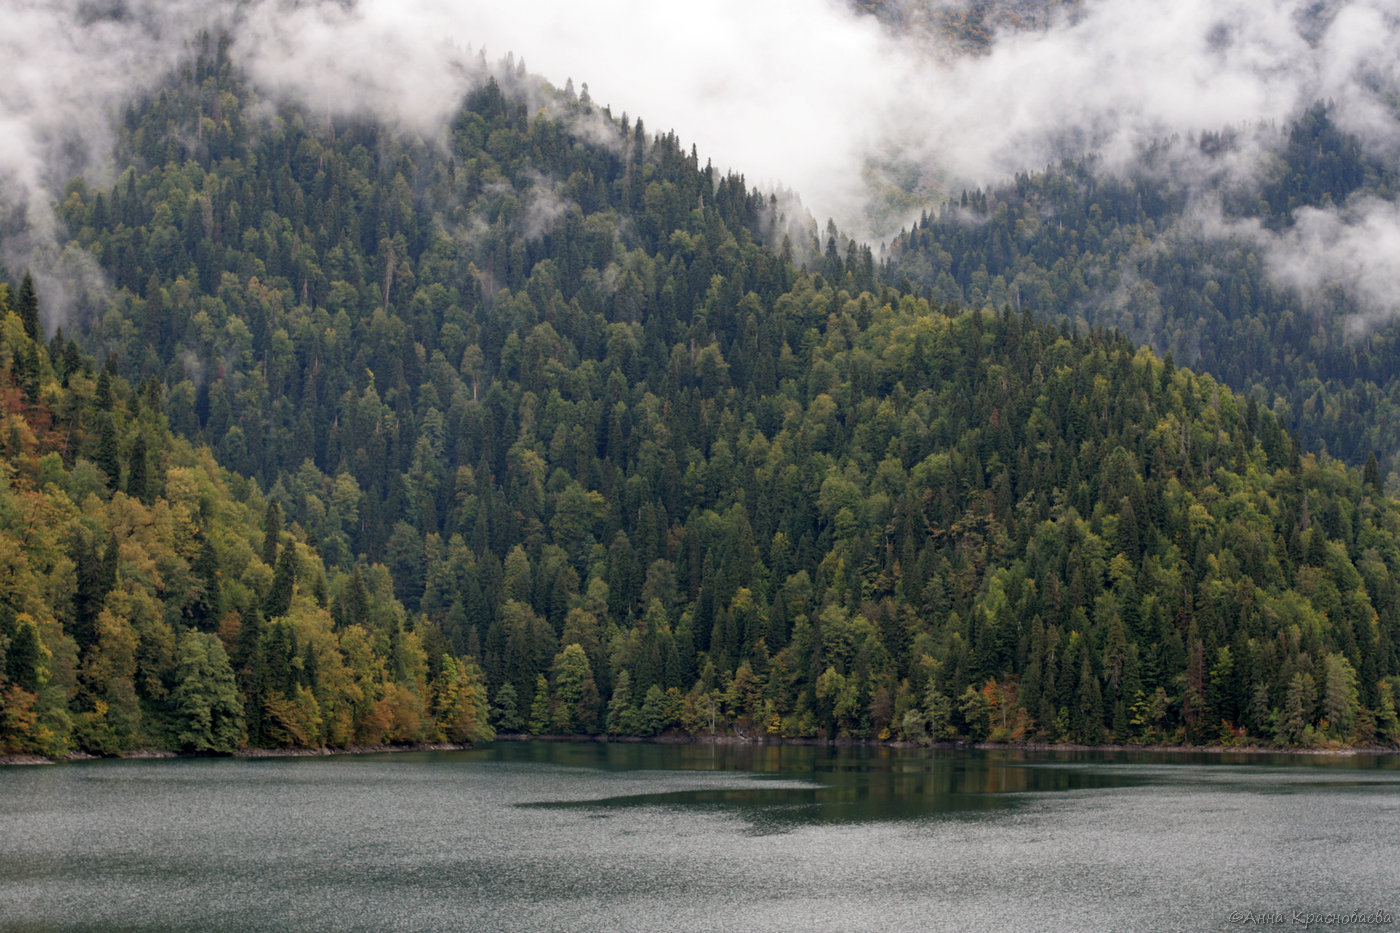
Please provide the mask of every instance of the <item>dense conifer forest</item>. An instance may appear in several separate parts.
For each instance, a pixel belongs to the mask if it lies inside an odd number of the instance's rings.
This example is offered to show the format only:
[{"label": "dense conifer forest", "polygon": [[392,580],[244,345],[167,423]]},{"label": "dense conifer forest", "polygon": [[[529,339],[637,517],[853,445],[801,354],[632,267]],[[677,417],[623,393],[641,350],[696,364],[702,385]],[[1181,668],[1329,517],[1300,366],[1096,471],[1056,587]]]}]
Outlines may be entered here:
[{"label": "dense conifer forest", "polygon": [[[74,180],[58,208],[73,242],[104,268],[114,288],[105,312],[48,338],[39,327],[43,299],[23,277],[4,297],[5,474],[0,529],[9,573],[0,584],[4,749],[48,753],[152,746],[196,750],[484,738],[494,731],[655,736],[663,732],[872,739],[1308,745],[1390,744],[1400,740],[1400,513],[1373,458],[1361,469],[1312,451],[1321,428],[1255,392],[1237,395],[1198,352],[1193,372],[1130,342],[1126,320],[1058,321],[1082,310],[1061,241],[1076,224],[1018,239],[1037,198],[1066,197],[1088,218],[1141,202],[1141,194],[1054,173],[1019,179],[1015,192],[970,195],[968,208],[999,219],[976,228],[930,217],[899,244],[887,269],[863,245],[784,213],[778,201],[571,87],[555,91],[510,62],[488,70],[439,140],[260,100],[212,39],[194,64],[124,114],[113,185]],[[1218,291],[1181,281],[1161,301],[1269,290],[1242,275]],[[1330,400],[1373,384],[1338,373]],[[1085,263],[1125,234],[1101,231]]]}]

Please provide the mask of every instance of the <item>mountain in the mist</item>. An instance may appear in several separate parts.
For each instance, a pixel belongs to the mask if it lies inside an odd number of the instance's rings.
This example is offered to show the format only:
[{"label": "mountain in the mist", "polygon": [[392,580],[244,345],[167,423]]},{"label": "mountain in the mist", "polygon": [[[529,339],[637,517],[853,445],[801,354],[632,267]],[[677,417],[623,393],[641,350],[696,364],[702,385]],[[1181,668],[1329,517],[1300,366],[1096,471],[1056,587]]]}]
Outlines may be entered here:
[{"label": "mountain in the mist", "polygon": [[[949,136],[968,149],[1021,152],[980,188],[958,183],[949,147],[895,146],[869,156],[864,177],[880,195],[865,216],[877,224],[912,208],[922,216],[890,239],[884,259],[889,278],[936,298],[998,309],[1005,304],[1081,327],[1110,327],[1217,378],[1275,412],[1310,447],[1321,447],[1357,466],[1374,454],[1390,491],[1400,488],[1400,411],[1392,349],[1397,337],[1400,285],[1393,256],[1400,245],[1400,216],[1395,177],[1396,74],[1391,66],[1400,23],[1385,6],[1359,0],[1324,4],[1282,4],[1259,16],[1229,4],[1135,26],[1125,4],[857,3],[964,81],[958,87],[974,100],[1003,88],[1002,128],[966,123],[966,130]],[[929,27],[950,17],[995,23],[984,43],[949,42],[948,31]],[[1210,121],[1219,100],[1231,117],[1225,129]],[[1058,60],[1067,76],[1034,71]],[[1063,131],[1045,131],[1046,119],[1059,121]]]},{"label": "mountain in the mist", "polygon": [[1059,18],[1069,17],[1080,0],[972,0],[962,3],[950,3],[937,0],[851,0],[852,9],[873,16],[898,34],[916,39],[924,45],[927,54],[975,54],[990,48],[996,35],[1046,28]]},{"label": "mountain in the mist", "polygon": [[[1380,474],[1303,452],[1269,409],[1100,329],[1077,333],[1012,311],[967,312],[883,285],[868,247],[787,221],[775,200],[570,89],[556,91],[512,65],[483,78],[439,137],[420,137],[263,98],[212,42],[194,65],[124,113],[113,185],[73,182],[59,206],[75,250],[90,254],[112,278],[112,301],[79,339],[155,399],[174,433],[211,446],[224,466],[252,478],[278,508],[262,519],[276,559],[253,544],[247,565],[276,578],[279,520],[319,552],[325,575],[296,573],[289,604],[268,602],[265,576],[239,606],[278,637],[233,660],[251,739],[290,742],[278,698],[298,701],[306,742],[338,742],[377,722],[380,737],[420,737],[453,718],[434,684],[477,661],[499,730],[641,734],[735,728],[744,734],[1306,744],[1395,742],[1400,632],[1400,507],[1380,492]],[[367,664],[379,713],[335,725],[339,670]],[[82,670],[91,653],[57,608],[36,628],[47,650]],[[60,449],[56,467],[80,473],[84,459]],[[166,611],[173,638],[199,627]],[[300,612],[320,620],[304,631],[286,621]]]},{"label": "mountain in the mist", "polygon": [[[1171,170],[1178,141],[1145,153],[1138,167],[1126,173],[1101,171],[1091,162],[1072,162],[983,190],[965,192],[892,241],[887,255],[888,273],[944,301],[1032,310],[1037,316],[1120,330],[1182,363],[1210,373],[1275,413],[1304,442],[1359,465],[1374,453],[1384,476],[1395,476],[1400,448],[1400,371],[1393,351],[1400,333],[1387,284],[1387,235],[1370,222],[1395,216],[1398,176],[1392,163],[1368,152],[1361,139],[1338,128],[1321,103],[1296,122],[1276,130],[1259,130],[1277,150],[1262,178],[1220,182],[1209,196]],[[1188,145],[1224,178],[1228,162],[1245,143],[1238,133],[1205,134]],[[1328,280],[1326,266],[1350,271],[1347,281]],[[1349,229],[1335,219],[1340,214],[1356,223]]]}]

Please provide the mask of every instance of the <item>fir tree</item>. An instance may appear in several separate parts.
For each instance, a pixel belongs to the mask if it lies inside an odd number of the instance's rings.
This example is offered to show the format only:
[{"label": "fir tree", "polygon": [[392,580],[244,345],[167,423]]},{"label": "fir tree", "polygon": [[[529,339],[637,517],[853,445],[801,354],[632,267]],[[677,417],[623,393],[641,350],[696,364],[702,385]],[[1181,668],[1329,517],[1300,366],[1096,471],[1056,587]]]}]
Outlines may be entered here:
[{"label": "fir tree", "polygon": [[14,309],[21,321],[25,333],[32,341],[39,341],[42,337],[39,314],[39,304],[31,272],[26,271],[16,298]]},{"label": "fir tree", "polygon": [[289,546],[282,549],[277,561],[272,583],[263,606],[264,613],[270,620],[286,614],[291,605],[297,574],[297,563],[295,549]]},{"label": "fir tree", "polygon": [[153,500],[148,474],[148,457],[147,446],[144,436],[139,432],[132,446],[128,463],[127,480],[127,494],[147,504]]}]

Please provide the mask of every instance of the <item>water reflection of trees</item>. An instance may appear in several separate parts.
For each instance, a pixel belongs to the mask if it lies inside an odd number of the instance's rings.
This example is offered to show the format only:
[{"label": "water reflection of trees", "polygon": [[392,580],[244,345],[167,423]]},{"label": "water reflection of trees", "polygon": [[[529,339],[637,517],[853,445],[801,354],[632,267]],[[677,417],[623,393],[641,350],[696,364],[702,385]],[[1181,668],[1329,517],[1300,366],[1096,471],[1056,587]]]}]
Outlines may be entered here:
[{"label": "water reflection of trees", "polygon": [[714,806],[737,811],[760,829],[780,829],[798,824],[910,819],[1021,806],[1028,795],[1138,785],[1151,779],[1142,769],[1115,767],[1101,753],[1095,763],[1074,754],[1013,750],[854,748],[783,745],[663,745],[644,743],[529,743],[520,747],[506,746],[506,755],[513,760],[599,768],[612,771],[676,771],[741,772],[769,778],[787,778],[781,784],[760,779],[744,787],[673,790],[559,804],[568,807]]}]

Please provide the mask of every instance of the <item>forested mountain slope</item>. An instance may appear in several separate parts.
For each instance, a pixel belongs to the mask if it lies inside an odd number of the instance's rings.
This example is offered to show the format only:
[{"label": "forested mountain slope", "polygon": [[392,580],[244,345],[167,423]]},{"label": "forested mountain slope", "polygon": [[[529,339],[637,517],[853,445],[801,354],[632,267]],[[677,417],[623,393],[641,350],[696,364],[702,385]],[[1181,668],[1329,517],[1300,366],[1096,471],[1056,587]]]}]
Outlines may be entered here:
[{"label": "forested mountain slope", "polygon": [[[154,380],[173,430],[214,448],[224,466],[256,479],[327,562],[330,624],[353,629],[363,616],[357,581],[383,580],[410,615],[397,644],[441,631],[454,652],[480,661],[498,729],[651,734],[667,729],[882,737],[1294,743],[1395,741],[1400,512],[1375,475],[1301,452],[1273,414],[1102,329],[1079,335],[1012,312],[968,313],[879,285],[870,251],[838,239],[788,241],[776,204],[645,129],[507,67],[472,94],[441,140],[419,140],[370,124],[344,125],[260,99],[213,49],[167,90],[130,108],[123,137],[128,167],[110,189],[75,182],[61,208],[71,233],[111,273],[117,298],[82,339],[134,380]],[[307,639],[290,656],[305,671]]]},{"label": "forested mountain slope", "polygon": [[208,451],[169,434],[159,384],[150,380],[135,389],[108,367],[99,369],[59,332],[46,347],[38,333],[39,299],[27,278],[15,294],[0,284],[0,412],[4,455],[0,483],[0,753],[62,754],[75,749],[110,754],[137,747],[225,753],[243,746],[330,744],[477,738],[489,735],[484,694],[474,665],[451,658],[430,627],[405,630],[405,617],[383,577],[341,576],[330,581],[356,609],[331,619],[326,569],[300,533],[283,529],[279,513],[249,483],[218,466]]},{"label": "forested mountain slope", "polygon": [[999,308],[1006,302],[1041,316],[1120,330],[1187,365],[1206,371],[1270,409],[1310,448],[1320,447],[1358,466],[1375,452],[1384,478],[1400,469],[1400,372],[1395,361],[1400,322],[1365,306],[1364,295],[1335,285],[1309,295],[1290,285],[1290,266],[1306,267],[1313,259],[1305,253],[1271,264],[1266,243],[1289,234],[1301,209],[1394,202],[1398,179],[1393,164],[1366,153],[1360,140],[1333,125],[1327,107],[1319,104],[1289,128],[1258,132],[1283,137],[1261,181],[1231,182],[1226,165],[1244,143],[1241,133],[1206,134],[1197,141],[1197,158],[1219,173],[1218,203],[1201,204],[1200,183],[1180,178],[1176,143],[1164,143],[1126,175],[1098,171],[1094,165],[1070,162],[989,190],[967,192],[895,239],[888,254],[888,273],[943,300]]}]

